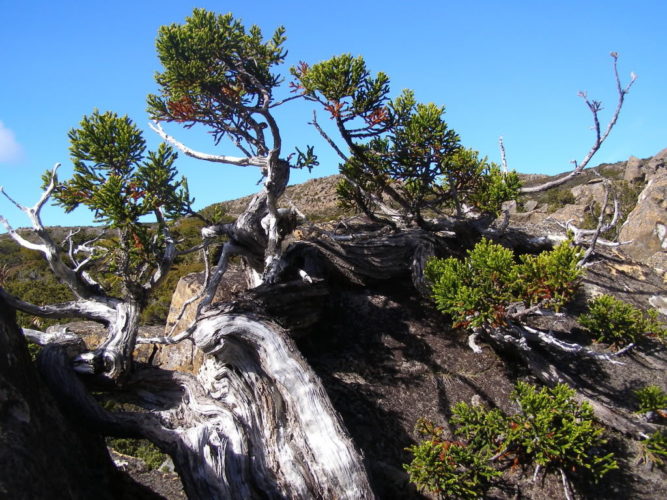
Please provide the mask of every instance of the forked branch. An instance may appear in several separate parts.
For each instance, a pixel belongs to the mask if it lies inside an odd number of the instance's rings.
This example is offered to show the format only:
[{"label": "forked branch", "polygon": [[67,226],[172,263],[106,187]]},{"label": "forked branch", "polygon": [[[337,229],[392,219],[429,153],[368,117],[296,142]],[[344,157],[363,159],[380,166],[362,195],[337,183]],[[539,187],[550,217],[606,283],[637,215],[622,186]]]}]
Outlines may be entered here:
[{"label": "forked branch", "polygon": [[16,201],[0,187],[0,192],[30,219],[34,233],[39,239],[41,243],[34,243],[21,236],[9,223],[5,217],[0,215],[0,221],[5,227],[8,233],[16,243],[25,248],[38,251],[43,254],[53,273],[80,299],[93,299],[99,292],[94,284],[84,278],[78,270],[73,270],[64,263],[62,252],[43,225],[41,218],[41,209],[50,198],[57,186],[57,169],[61,166],[58,162],[50,173],[50,181],[37,203],[32,207],[26,207]]},{"label": "forked branch", "polygon": [[621,110],[623,106],[625,97],[636,80],[637,76],[632,72],[629,83],[624,87],[621,83],[618,73],[617,65],[618,55],[616,52],[610,52],[613,59],[613,68],[618,97],[616,108],[603,133],[602,134],[599,119],[599,111],[602,109],[600,101],[589,100],[585,92],[580,92],[579,96],[583,98],[587,106],[590,110],[593,116],[595,135],[595,142],[584,158],[580,163],[574,162],[575,168],[566,175],[557,179],[535,186],[530,186],[521,188],[521,193],[531,193],[543,191],[563,184],[582,172],[607,138],[617,121]]}]

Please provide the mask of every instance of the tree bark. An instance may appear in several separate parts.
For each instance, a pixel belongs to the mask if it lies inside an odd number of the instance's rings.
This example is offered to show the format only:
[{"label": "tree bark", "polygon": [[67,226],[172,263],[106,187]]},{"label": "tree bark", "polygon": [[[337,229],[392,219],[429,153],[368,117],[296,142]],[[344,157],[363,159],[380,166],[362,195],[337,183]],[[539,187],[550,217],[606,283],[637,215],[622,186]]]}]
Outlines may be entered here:
[{"label": "tree bark", "polygon": [[347,434],[320,381],[303,358],[286,330],[268,319],[251,313],[224,312],[224,308],[209,313],[199,321],[192,340],[208,356],[197,376],[148,368],[139,370],[125,385],[124,391],[151,413],[109,413],[99,406],[69,367],[64,347],[46,347],[41,362],[45,376],[62,401],[77,414],[81,424],[108,435],[149,439],[171,455],[189,498],[281,498],[300,499],[323,498],[372,499],[373,494],[361,456]]},{"label": "tree bark", "polygon": [[[85,429],[67,417],[39,376],[29,356],[24,339],[16,323],[13,311],[0,297],[0,498],[74,499],[157,498],[155,494],[121,476],[114,468],[102,437]],[[69,364],[67,370],[70,376],[74,376]]]}]

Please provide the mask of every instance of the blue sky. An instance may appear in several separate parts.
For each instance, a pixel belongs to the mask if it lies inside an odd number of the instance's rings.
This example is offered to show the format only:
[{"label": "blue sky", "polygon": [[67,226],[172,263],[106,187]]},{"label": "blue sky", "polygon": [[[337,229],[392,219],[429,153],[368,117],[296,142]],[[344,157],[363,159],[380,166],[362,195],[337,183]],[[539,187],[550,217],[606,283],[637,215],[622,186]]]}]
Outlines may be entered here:
[{"label": "blue sky", "polygon": [[[583,158],[592,143],[591,115],[577,94],[581,89],[606,105],[601,117],[604,122],[617,103],[609,51],[618,51],[620,76],[626,82],[632,70],[638,75],[615,130],[593,163],[625,160],[628,156],[649,157],[667,146],[667,50],[664,39],[667,4],[664,0],[640,1],[468,1],[350,1],[322,2],[243,0],[187,2],[166,0],[62,1],[0,0],[0,184],[20,202],[31,206],[39,196],[40,174],[57,162],[62,162],[61,179],[71,173],[66,133],[96,108],[129,115],[144,131],[151,147],[156,147],[159,138],[146,126],[145,95],[156,90],[152,75],[160,68],[153,45],[159,25],[183,22],[195,6],[222,13],[231,12],[248,24],[258,24],[268,37],[279,24],[287,28],[288,67],[302,60],[313,63],[344,52],[364,56],[371,71],[383,71],[390,76],[394,94],[411,87],[420,101],[445,104],[448,124],[459,133],[464,144],[499,162],[498,137],[503,135],[510,168],[523,172],[554,174],[568,169],[570,160]],[[178,169],[188,177],[196,208],[256,191],[257,171],[196,161],[180,156]],[[309,125],[310,108],[297,103],[279,115],[287,151],[294,146],[314,143],[322,164],[310,176],[336,174],[338,161]],[[167,131],[198,150],[225,153],[224,144],[216,148],[204,130],[183,131],[171,124]],[[65,217],[58,209],[48,209],[43,216],[47,225],[89,224],[91,217],[84,209]],[[28,224],[26,219],[3,199],[0,210],[17,227]],[[306,172],[293,172],[293,183],[310,178]]]}]

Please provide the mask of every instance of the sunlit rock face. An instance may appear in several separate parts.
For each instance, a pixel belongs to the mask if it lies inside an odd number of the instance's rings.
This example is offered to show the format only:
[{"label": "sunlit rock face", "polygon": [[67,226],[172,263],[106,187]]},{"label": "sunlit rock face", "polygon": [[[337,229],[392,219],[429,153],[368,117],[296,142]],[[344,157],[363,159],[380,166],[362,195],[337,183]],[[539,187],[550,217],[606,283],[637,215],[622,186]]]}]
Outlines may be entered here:
[{"label": "sunlit rock face", "polygon": [[[194,319],[200,299],[191,302],[184,307],[185,303],[198,295],[202,288],[204,277],[203,273],[193,273],[180,279],[173,294],[164,334],[168,336],[175,334],[187,328]],[[190,341],[186,340],[176,345],[160,346],[152,363],[168,370],[177,370],[192,373],[197,373],[203,361],[203,354]],[[214,302],[228,300],[232,298],[235,294],[245,289],[245,278],[241,269],[235,266],[230,266],[216,293]]]},{"label": "sunlit rock face", "polygon": [[652,177],[640,195],[636,207],[629,215],[620,233],[620,241],[631,241],[633,242],[622,247],[624,253],[631,258],[651,265],[663,273],[667,271],[667,172],[664,171]]}]

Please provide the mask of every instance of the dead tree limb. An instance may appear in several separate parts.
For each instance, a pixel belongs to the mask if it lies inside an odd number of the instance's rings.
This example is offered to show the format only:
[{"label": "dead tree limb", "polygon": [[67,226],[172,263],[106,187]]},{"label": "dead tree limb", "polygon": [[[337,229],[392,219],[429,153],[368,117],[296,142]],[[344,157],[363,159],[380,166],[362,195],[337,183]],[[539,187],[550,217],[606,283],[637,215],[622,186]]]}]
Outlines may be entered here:
[{"label": "dead tree limb", "polygon": [[625,97],[636,80],[636,75],[631,73],[630,80],[627,85],[623,86],[619,78],[617,66],[618,54],[615,52],[610,52],[613,59],[613,69],[617,93],[617,104],[614,112],[607,125],[606,129],[602,133],[599,121],[599,113],[602,109],[602,105],[600,101],[590,100],[585,92],[580,92],[579,96],[584,99],[585,103],[593,115],[595,138],[594,143],[582,161],[578,163],[574,162],[575,168],[567,174],[555,180],[534,186],[529,186],[521,188],[521,193],[533,193],[547,190],[563,184],[581,173],[586,168],[593,157],[598,151],[614,127],[617,121],[624,103]]}]

